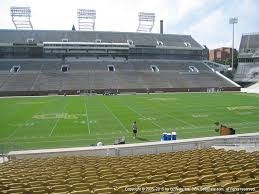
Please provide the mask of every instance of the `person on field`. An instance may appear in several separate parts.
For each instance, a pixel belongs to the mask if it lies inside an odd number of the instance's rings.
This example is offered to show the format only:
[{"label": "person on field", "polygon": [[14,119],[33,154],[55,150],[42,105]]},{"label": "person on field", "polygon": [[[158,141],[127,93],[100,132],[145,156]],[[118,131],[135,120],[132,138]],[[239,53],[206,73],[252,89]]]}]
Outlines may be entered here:
[{"label": "person on field", "polygon": [[134,121],[132,125],[133,136],[134,140],[136,137],[138,128],[137,127],[136,121]]}]

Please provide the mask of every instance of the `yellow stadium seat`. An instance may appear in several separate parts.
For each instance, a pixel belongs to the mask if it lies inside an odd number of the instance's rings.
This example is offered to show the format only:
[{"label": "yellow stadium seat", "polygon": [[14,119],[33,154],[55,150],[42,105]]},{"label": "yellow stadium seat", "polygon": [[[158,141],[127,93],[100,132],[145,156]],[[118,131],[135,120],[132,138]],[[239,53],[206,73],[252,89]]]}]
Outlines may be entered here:
[{"label": "yellow stadium seat", "polygon": [[182,177],[185,178],[189,178],[198,176],[198,172],[200,172],[198,170],[194,170],[192,171],[187,171],[183,173],[182,172]]},{"label": "yellow stadium seat", "polygon": [[254,178],[259,179],[259,168],[255,169],[251,171],[251,176]]},{"label": "yellow stadium seat", "polygon": [[251,178],[251,170],[241,170],[243,171],[239,171],[234,174],[234,179],[237,180],[246,180]]},{"label": "yellow stadium seat", "polygon": [[23,194],[27,192],[28,191],[24,188],[17,188],[13,189],[9,189],[7,193],[10,194]]},{"label": "yellow stadium seat", "polygon": [[199,176],[209,175],[213,175],[214,173],[214,169],[212,168],[204,168],[206,169],[199,170],[198,175],[199,173]]},{"label": "yellow stadium seat", "polygon": [[179,183],[180,179],[177,179],[173,180],[169,180],[161,182],[161,186],[169,188],[172,187],[173,188],[174,187],[178,187],[179,185]]},{"label": "yellow stadium seat", "polygon": [[251,170],[256,169],[257,165],[257,162],[249,162],[251,163],[244,164],[243,167],[244,170]]},{"label": "yellow stadium seat", "polygon": [[193,171],[198,170],[198,164],[196,165],[191,165],[184,167],[183,171]]},{"label": "yellow stadium seat", "polygon": [[165,179],[165,175],[155,175],[153,176],[149,176],[147,180],[147,182],[158,182],[166,180]]},{"label": "yellow stadium seat", "polygon": [[229,166],[229,170],[232,172],[233,171],[241,171],[243,169],[243,165],[241,164],[237,164],[235,165]]},{"label": "yellow stadium seat", "polygon": [[91,194],[90,190],[88,189],[84,190],[75,190],[70,193],[72,194]]},{"label": "yellow stadium seat", "polygon": [[105,188],[110,186],[110,183],[107,181],[97,181],[90,184],[91,189],[100,188]]},{"label": "yellow stadium seat", "polygon": [[200,185],[207,185],[211,186],[216,184],[217,182],[216,180],[216,176],[214,175],[204,175],[206,176],[201,176],[198,181],[199,181]]},{"label": "yellow stadium seat", "polygon": [[199,170],[207,169],[212,167],[211,164],[212,163],[204,162],[205,161],[200,161],[200,165],[198,167]]},{"label": "yellow stadium seat", "polygon": [[221,167],[219,167],[214,169],[214,173],[217,174],[224,173],[228,173],[229,172],[229,168],[225,166]]},{"label": "yellow stadium seat", "polygon": [[8,184],[7,187],[13,189],[24,188],[25,186],[25,184],[23,183],[10,183],[12,184]]},{"label": "yellow stadium seat", "polygon": [[[0,166],[0,189],[2,193],[9,193],[8,189],[18,189],[12,191],[20,193],[19,189],[29,189],[28,193],[41,193],[41,194],[54,192],[61,193],[75,192],[88,194],[91,191],[97,193],[111,192],[115,194],[134,193],[134,191],[126,191],[125,187],[151,186],[158,183],[162,187],[184,187],[188,188],[198,186],[213,188],[223,186],[238,186],[239,183],[243,187],[258,187],[259,171],[259,153],[251,153],[210,149],[199,149],[201,150],[181,151],[171,153],[153,154],[137,156],[104,157],[80,156],[64,156],[49,158],[28,159],[16,160],[14,159]],[[210,192],[210,194],[219,194],[216,192]],[[116,191],[112,191],[114,187]]]},{"label": "yellow stadium seat", "polygon": [[259,194],[259,191],[254,191],[256,192],[248,192],[245,194]]},{"label": "yellow stadium seat", "polygon": [[146,183],[147,179],[147,177],[137,177],[130,179],[131,183],[132,184],[136,185],[136,184],[140,185],[141,184]]},{"label": "yellow stadium seat", "polygon": [[117,176],[115,174],[111,174],[109,175],[105,175],[100,177],[101,181],[102,180],[112,181],[117,179]]},{"label": "yellow stadium seat", "polygon": [[78,183],[86,182],[84,179],[80,178],[69,178],[64,181],[66,184],[72,185]]},{"label": "yellow stadium seat", "polygon": [[100,188],[93,190],[93,193],[96,194],[113,194],[114,193],[114,189],[109,187],[105,188]]},{"label": "yellow stadium seat", "polygon": [[118,187],[122,186],[127,185],[130,183],[129,179],[117,179],[115,180],[110,182],[110,184],[114,187]]},{"label": "yellow stadium seat", "polygon": [[199,186],[198,185],[198,177],[191,177],[193,178],[189,178],[181,179],[183,180],[179,181],[179,185],[184,188],[195,187]]},{"label": "yellow stadium seat", "polygon": [[121,176],[119,176],[123,179],[128,178],[134,178],[135,177],[135,173],[130,172],[128,173],[121,173]]},{"label": "yellow stadium seat", "polygon": [[44,186],[40,186],[38,187],[32,187],[29,189],[31,193],[48,193],[48,188]]},{"label": "yellow stadium seat", "polygon": [[165,176],[166,180],[177,180],[181,178],[182,173],[180,172],[176,172],[178,173],[173,173],[166,175]]},{"label": "yellow stadium seat", "polygon": [[[238,181],[234,182],[230,182],[223,185],[221,186],[225,189],[225,193],[228,194],[238,194],[240,193],[239,188],[241,188],[242,184],[242,182]],[[235,190],[236,189],[238,190]]]},{"label": "yellow stadium seat", "polygon": [[61,185],[64,183],[64,180],[50,180],[46,182],[46,185],[50,186]]},{"label": "yellow stadium seat", "polygon": [[70,186],[62,185],[53,185],[55,186],[48,187],[49,191],[53,193],[62,192],[68,192],[72,190]]},{"label": "yellow stadium seat", "polygon": [[232,182],[234,179],[233,174],[234,176],[233,172],[228,172],[230,173],[226,173],[218,174],[217,177],[217,181],[222,183],[227,182]]},{"label": "yellow stadium seat", "polygon": [[198,192],[190,191],[181,191],[179,192],[175,193],[177,194],[198,194]]},{"label": "yellow stadium seat", "polygon": [[243,183],[244,187],[247,188],[255,188],[256,191],[259,191],[259,179],[252,179],[248,180],[244,182]]},{"label": "yellow stadium seat", "polygon": [[73,189],[76,190],[74,189],[79,190],[86,190],[90,188],[90,185],[86,183],[76,183],[72,185],[71,184],[72,189]]}]

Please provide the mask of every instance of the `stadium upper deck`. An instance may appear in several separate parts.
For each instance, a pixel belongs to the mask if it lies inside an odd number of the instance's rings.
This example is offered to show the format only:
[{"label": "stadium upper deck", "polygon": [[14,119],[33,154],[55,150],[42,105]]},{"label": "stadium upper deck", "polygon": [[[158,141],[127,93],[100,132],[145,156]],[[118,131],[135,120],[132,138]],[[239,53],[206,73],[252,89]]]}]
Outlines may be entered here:
[{"label": "stadium upper deck", "polygon": [[156,58],[179,59],[187,59],[202,60],[202,55],[203,47],[189,35],[158,34],[148,33],[124,32],[79,31],[42,30],[0,30],[0,57],[35,57],[39,58],[44,57],[56,57],[79,56],[111,56],[115,57],[120,56],[127,58]]},{"label": "stadium upper deck", "polygon": [[241,39],[239,51],[239,63],[237,71],[235,75],[234,80],[238,82],[258,82],[259,80],[259,33],[253,33],[249,34],[244,34]]},{"label": "stadium upper deck", "polygon": [[[0,30],[0,43],[27,43],[27,39],[33,39],[34,43],[53,42],[62,42],[62,40],[66,39],[70,42],[96,42],[96,40],[100,40],[105,43],[129,43],[126,41],[133,41],[133,45],[138,46],[157,46],[157,41],[161,41],[163,44],[163,46],[170,46],[179,48],[183,48],[202,49],[202,46],[197,42],[189,35],[160,34],[150,33],[125,32],[117,32],[95,31],[72,31],[50,30]],[[184,43],[184,42],[192,44],[188,48]]]},{"label": "stadium upper deck", "polygon": [[240,46],[239,50],[240,54],[249,53],[253,52],[258,51],[259,47],[259,33],[253,33],[249,34],[243,34],[242,37],[240,44]]}]

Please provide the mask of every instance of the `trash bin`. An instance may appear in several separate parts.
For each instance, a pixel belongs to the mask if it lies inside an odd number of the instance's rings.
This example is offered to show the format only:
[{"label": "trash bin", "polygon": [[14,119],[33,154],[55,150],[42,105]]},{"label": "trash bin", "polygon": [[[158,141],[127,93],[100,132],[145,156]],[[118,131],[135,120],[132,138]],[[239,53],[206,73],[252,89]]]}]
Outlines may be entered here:
[{"label": "trash bin", "polygon": [[162,141],[167,141],[167,133],[163,133],[162,136]]},{"label": "trash bin", "polygon": [[172,140],[176,140],[176,132],[172,132],[171,135],[172,133]]},{"label": "trash bin", "polygon": [[171,133],[167,133],[167,141],[173,140],[172,139],[172,134]]}]

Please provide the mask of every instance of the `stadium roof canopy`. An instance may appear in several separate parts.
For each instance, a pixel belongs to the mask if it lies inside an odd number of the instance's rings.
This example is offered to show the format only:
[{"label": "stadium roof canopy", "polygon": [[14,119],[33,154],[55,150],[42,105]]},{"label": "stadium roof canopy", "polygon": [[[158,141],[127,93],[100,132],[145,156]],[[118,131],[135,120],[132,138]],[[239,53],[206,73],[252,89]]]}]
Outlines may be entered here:
[{"label": "stadium roof canopy", "polygon": [[136,46],[155,46],[159,45],[161,46],[186,47],[189,49],[202,49],[203,47],[189,35],[163,34],[148,33],[126,32],[115,32],[93,31],[73,31],[51,30],[4,30],[0,30],[0,43],[28,43],[28,40],[33,40],[34,43],[53,42],[60,42],[64,41],[73,42],[93,42],[116,43],[129,43]]}]

